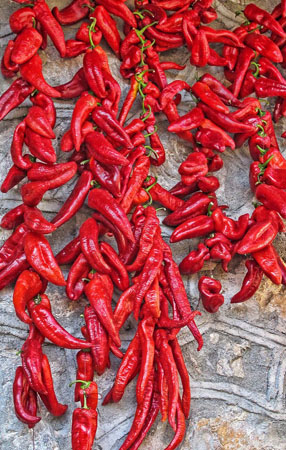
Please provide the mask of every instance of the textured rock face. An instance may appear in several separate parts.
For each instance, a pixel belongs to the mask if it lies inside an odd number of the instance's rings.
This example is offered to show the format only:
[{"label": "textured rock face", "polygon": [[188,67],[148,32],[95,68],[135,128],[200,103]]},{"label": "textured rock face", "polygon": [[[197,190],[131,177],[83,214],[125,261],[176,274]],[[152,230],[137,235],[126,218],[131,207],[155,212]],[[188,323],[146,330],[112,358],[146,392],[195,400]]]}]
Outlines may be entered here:
[{"label": "textured rock face", "polygon": [[[197,321],[206,343],[199,354],[196,350],[196,345],[189,332],[183,330],[179,335],[191,380],[193,402],[185,440],[180,448],[198,450],[249,450],[260,449],[267,450],[286,449],[285,426],[286,419],[284,393],[286,340],[285,331],[286,307],[284,288],[275,286],[265,279],[255,298],[242,305],[230,306],[229,299],[238,290],[244,275],[243,257],[232,261],[229,274],[225,275],[216,263],[207,263],[204,273],[221,279],[226,302],[218,314],[212,315],[205,313],[198,299],[197,285],[198,275],[184,279],[192,307],[202,310],[202,315]],[[41,404],[40,411],[43,420],[31,431],[16,419],[13,409],[12,396],[12,382],[16,368],[20,363],[20,357],[16,355],[27,336],[27,327],[16,318],[12,303],[12,287],[1,291],[0,315],[1,357],[1,448],[28,450],[65,450],[70,448],[70,433],[71,415],[74,408],[73,390],[67,386],[76,378],[75,351],[56,348],[47,342],[43,347],[50,360],[59,401],[70,405],[65,417],[53,418]],[[251,163],[246,147],[233,152],[227,151],[223,156],[225,166],[219,173],[221,184],[219,200],[230,205],[230,214],[235,217],[251,210],[253,197],[248,184],[248,168]],[[125,397],[119,404],[99,408],[99,425],[94,449],[118,450],[130,427],[135,407],[135,382],[128,387]],[[167,123],[163,115],[158,117],[160,135],[167,150],[167,161],[163,168],[153,169],[164,187],[169,187],[178,181],[177,167],[189,152],[188,144],[166,133]],[[66,298],[64,289],[50,286],[47,291],[51,299],[55,316],[72,334],[79,336],[83,320],[80,316],[83,311],[85,299],[73,304]],[[55,85],[68,81],[81,65],[81,59],[62,61],[50,45],[42,55],[45,75],[49,83]],[[8,151],[14,128],[28,111],[25,105],[12,112],[0,125],[1,159],[1,183],[11,163]],[[49,239],[55,252],[62,248],[75,234],[83,220],[90,214],[85,206],[77,217],[53,234]],[[163,449],[173,436],[168,424],[157,421],[141,449]],[[237,2],[217,0],[216,5],[219,15],[219,27],[233,28],[237,22],[234,12],[247,2]],[[49,220],[70,192],[71,184],[48,194],[39,206]],[[8,25],[9,15],[19,6],[1,0],[0,34],[1,56],[8,40],[13,38]],[[56,101],[57,121],[55,131],[58,142],[69,125],[73,103]],[[185,49],[164,54],[164,58],[187,64],[186,69],[177,75],[192,84],[197,71],[188,65],[188,54]],[[112,385],[119,361],[111,356],[111,368],[101,377],[96,377],[102,399]],[[9,209],[19,204],[20,200],[19,188],[15,188],[0,199],[1,216]],[[196,242],[185,241],[172,246],[175,258],[178,263],[188,251],[195,247]],[[122,342],[124,351],[134,333],[135,323],[130,319],[122,334]],[[181,112],[189,110],[193,105],[190,97],[186,95],[181,104]],[[286,257],[285,238],[280,237],[275,244]],[[118,80],[119,62],[111,56],[111,67]],[[73,37],[76,26],[65,28],[66,39]],[[65,6],[69,1],[62,0],[58,2],[49,1],[49,6]],[[1,93],[9,86],[9,81],[1,79]],[[1,240],[6,239],[10,233],[1,229]],[[128,90],[128,84],[121,83],[124,97]],[[165,227],[163,233],[166,240],[172,231]],[[177,73],[169,72],[169,81],[176,79]],[[255,2],[262,6],[274,7],[268,2]],[[64,160],[64,156],[58,148],[59,160]],[[221,76],[219,71],[210,67],[211,72]],[[277,134],[281,136],[281,124],[277,128]]]}]

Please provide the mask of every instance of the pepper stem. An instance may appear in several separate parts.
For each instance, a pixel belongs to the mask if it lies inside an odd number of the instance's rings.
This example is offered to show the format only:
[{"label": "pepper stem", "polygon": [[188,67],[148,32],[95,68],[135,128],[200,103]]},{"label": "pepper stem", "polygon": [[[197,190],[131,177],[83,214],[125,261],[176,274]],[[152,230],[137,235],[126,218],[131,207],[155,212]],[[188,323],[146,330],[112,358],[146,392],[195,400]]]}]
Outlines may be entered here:
[{"label": "pepper stem", "polygon": [[72,387],[72,385],[77,383],[81,383],[81,389],[85,390],[86,389],[90,386],[91,382],[92,381],[81,380],[79,379],[74,381],[69,384],[69,387]]}]

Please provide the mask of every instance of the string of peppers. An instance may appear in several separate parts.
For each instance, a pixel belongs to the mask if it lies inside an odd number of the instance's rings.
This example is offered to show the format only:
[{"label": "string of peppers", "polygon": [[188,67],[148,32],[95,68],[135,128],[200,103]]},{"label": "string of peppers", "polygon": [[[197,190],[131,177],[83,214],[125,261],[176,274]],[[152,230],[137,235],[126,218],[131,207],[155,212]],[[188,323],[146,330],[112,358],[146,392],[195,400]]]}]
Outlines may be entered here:
[{"label": "string of peppers", "polygon": [[[275,236],[286,229],[280,216],[285,217],[284,159],[279,150],[270,113],[262,111],[261,103],[248,95],[255,91],[259,97],[279,95],[274,112],[275,121],[284,115],[284,79],[272,62],[283,63],[285,1],[275,8],[272,15],[254,5],[248,5],[243,12],[249,22],[234,31],[217,30],[204,26],[217,18],[211,0],[200,0],[191,5],[190,0],[135,1],[136,10],[133,14],[126,5],[112,0],[98,1],[96,6],[89,2],[75,0],[61,11],[54,7],[53,16],[44,0],[37,0],[32,4],[16,11],[10,18],[10,25],[17,38],[7,44],[1,66],[3,76],[12,77],[19,71],[21,75],[0,98],[0,119],[30,96],[33,105],[27,116],[15,129],[11,150],[13,165],[0,189],[6,192],[28,176],[29,182],[20,187],[23,203],[2,217],[1,227],[15,230],[0,250],[0,288],[17,278],[13,300],[17,316],[30,326],[30,333],[21,351],[22,365],[17,368],[13,392],[17,417],[32,428],[40,419],[37,415],[37,394],[52,414],[61,416],[68,408],[56,400],[48,359],[41,350],[45,337],[58,346],[78,349],[75,400],[82,403],[73,413],[72,448],[92,448],[97,426],[97,388],[93,378],[95,370],[100,376],[109,365],[109,350],[122,360],[114,384],[103,403],[120,401],[127,385],[138,372],[136,395],[138,404],[133,425],[121,449],[138,448],[160,412],[163,421],[167,419],[176,433],[167,450],[176,448],[183,439],[190,406],[189,377],[177,338],[177,332],[187,324],[201,347],[202,339],[193,320],[198,313],[191,311],[181,278],[169,247],[162,239],[156,211],[150,204],[152,199],[173,212],[163,220],[167,225],[178,226],[171,236],[171,242],[189,238],[208,235],[207,239],[186,257],[179,266],[182,273],[193,273],[202,269],[205,259],[221,260],[224,271],[235,254],[251,254],[246,262],[247,272],[241,291],[232,298],[233,303],[244,301],[256,293],[264,272],[275,284],[285,283],[285,266],[272,245]],[[213,152],[238,147],[247,139],[254,162],[251,166],[250,178],[251,186],[262,205],[256,208],[251,218],[247,214],[234,221],[223,214],[224,206],[218,206],[215,192],[219,186],[218,179],[208,173],[218,171],[223,165],[221,157]],[[159,166],[165,161],[165,151],[158,135],[154,113],[164,112],[170,122],[169,131],[192,143],[194,151],[180,167],[181,181],[168,193],[149,173],[150,163]],[[52,314],[50,301],[44,293],[48,282],[65,287],[69,299],[75,301],[84,293],[90,304],[85,310],[84,340],[73,337],[63,329]],[[207,65],[224,66],[225,76],[233,85],[228,89],[207,73],[191,87],[178,79],[168,85],[165,70],[185,68],[172,62],[160,62],[158,52],[181,47],[185,42],[191,53],[190,63],[200,67]],[[38,50],[45,47],[48,34],[62,57],[72,57],[84,53],[83,66],[69,83],[53,88],[43,78]],[[56,155],[51,142],[54,137],[55,109],[50,97],[68,99],[78,97],[70,127],[61,140],[61,150],[67,152],[75,149],[67,163],[56,164]],[[82,224],[78,235],[55,258],[44,234],[50,233],[74,216],[88,196],[88,206],[96,212]],[[52,222],[48,222],[37,207],[46,191],[59,187],[74,177],[77,171],[80,175],[72,193]],[[131,78],[131,87],[117,119],[120,89],[110,71],[106,55],[98,45],[102,36],[121,61],[120,73],[125,78]],[[224,301],[219,280],[201,276],[199,287],[204,307],[214,313]],[[121,353],[119,331],[132,312],[139,322],[137,331],[125,354]],[[181,90],[191,91],[198,100],[198,106],[181,118],[177,110]],[[74,40],[65,41],[61,26],[87,18],[91,21],[82,23]],[[124,126],[138,92],[142,101],[142,115]],[[110,13],[124,20],[125,38],[122,42],[116,24]],[[117,251],[98,237],[112,233],[117,243]],[[113,312],[111,306],[114,284],[122,293]],[[66,282],[58,265],[72,263]],[[223,44],[222,57],[209,46],[214,42]],[[22,153],[24,143],[39,162]],[[182,397],[179,391],[179,376],[183,387]],[[272,31],[271,39],[260,33]],[[133,211],[131,223],[125,215]],[[230,113],[229,105],[239,109]],[[198,128],[195,136],[189,131]],[[259,54],[259,62],[252,61]],[[234,139],[226,132],[235,133]]]}]

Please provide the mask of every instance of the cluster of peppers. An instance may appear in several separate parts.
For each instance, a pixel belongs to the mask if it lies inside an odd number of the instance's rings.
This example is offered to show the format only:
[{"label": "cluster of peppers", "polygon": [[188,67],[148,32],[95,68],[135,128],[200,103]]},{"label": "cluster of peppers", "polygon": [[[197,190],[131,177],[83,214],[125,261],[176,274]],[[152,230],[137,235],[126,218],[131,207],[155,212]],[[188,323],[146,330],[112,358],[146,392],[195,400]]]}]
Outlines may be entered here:
[{"label": "cluster of peppers", "polygon": [[[36,0],[10,15],[10,28],[18,37],[8,42],[1,64],[2,74],[9,79],[21,73],[0,99],[0,120],[29,96],[32,103],[26,118],[15,128],[11,149],[12,166],[1,187],[1,192],[7,192],[27,177],[29,181],[21,186],[22,203],[2,217],[1,227],[14,231],[0,250],[0,289],[16,279],[13,301],[18,318],[29,325],[30,333],[21,350],[22,366],[17,367],[13,390],[15,410],[20,420],[32,428],[38,422],[37,403],[39,396],[50,413],[56,416],[63,415],[68,407],[59,403],[55,394],[49,362],[42,349],[45,338],[58,346],[78,350],[75,401],[82,405],[73,412],[72,449],[91,449],[95,438],[97,423],[97,385],[93,380],[95,371],[100,376],[110,365],[109,352],[122,359],[114,383],[103,404],[120,401],[129,382],[138,374],[136,389],[137,407],[132,427],[120,449],[138,449],[160,411],[163,421],[168,420],[175,434],[167,449],[175,449],[183,439],[190,408],[190,391],[189,376],[176,335],[183,326],[188,326],[201,349],[203,342],[194,320],[199,311],[191,311],[179,270],[187,274],[199,272],[207,259],[220,260],[225,271],[235,254],[250,255],[246,262],[247,272],[241,290],[230,300],[234,304],[248,299],[257,291],[264,273],[276,284],[286,283],[286,267],[272,244],[278,232],[285,232],[286,204],[285,183],[286,163],[279,150],[270,113],[262,111],[260,101],[248,96],[254,91],[258,97],[277,96],[273,117],[275,122],[285,114],[285,80],[273,63],[284,63],[286,1],[282,1],[270,14],[251,3],[243,10],[248,22],[233,31],[215,30],[206,26],[218,17],[210,0],[135,0],[135,11],[131,11],[124,3],[113,0],[75,0],[61,11],[56,6],[51,12],[45,0]],[[223,160],[218,153],[241,146],[247,140],[254,163],[250,166],[250,185],[260,204],[250,218],[247,213],[235,221],[224,214],[225,205],[218,205],[215,192],[219,187],[219,179],[211,174],[223,168]],[[163,111],[170,124],[167,129],[192,144],[193,151],[178,169],[182,180],[168,192],[149,173],[150,165],[159,166],[165,162],[165,150],[158,135],[155,114]],[[84,339],[77,338],[68,333],[53,316],[49,299],[45,294],[48,282],[65,287],[68,298],[74,302],[84,295],[89,302],[84,311],[85,324],[81,330]],[[165,70],[181,70],[185,67],[170,61],[160,62],[159,53],[186,45],[191,53],[190,64],[200,67],[207,65],[224,66],[225,77],[232,83],[228,89],[210,74],[205,74],[192,87],[180,79],[168,84]],[[42,76],[42,62],[37,52],[47,46],[48,35],[62,58],[84,54],[83,66],[68,83],[52,88]],[[165,225],[176,226],[169,242],[205,236],[205,240],[177,266],[172,257],[171,249],[162,239],[159,221],[151,201],[156,201],[171,212],[164,220]],[[93,214],[81,226],[77,236],[55,257],[45,235],[53,232],[76,214],[87,199]],[[52,142],[56,117],[52,98],[70,99],[77,98],[70,127],[63,136],[60,147],[63,152],[72,152],[67,162],[58,164]],[[70,195],[52,221],[48,222],[37,207],[47,191],[62,186],[78,174],[78,179]],[[204,276],[199,279],[199,288],[204,308],[215,313],[224,301],[219,280]],[[130,89],[119,112],[121,91],[109,68],[107,56],[99,45],[102,36],[121,62],[120,71],[123,78],[131,80]],[[139,323],[134,337],[124,355],[121,351],[120,330],[132,313]],[[183,90],[191,92],[198,105],[181,118],[177,109]],[[74,38],[65,42],[62,26],[83,21]],[[138,94],[142,102],[142,113],[125,125]],[[125,37],[122,41],[113,16],[123,19]],[[114,310],[112,304],[114,285],[121,293]],[[116,238],[117,251],[107,242],[100,240],[104,236]],[[62,264],[72,264],[66,281],[60,268]],[[210,47],[210,43],[223,43],[222,56]],[[31,153],[23,155],[24,144]],[[181,396],[179,378],[183,388]]]}]

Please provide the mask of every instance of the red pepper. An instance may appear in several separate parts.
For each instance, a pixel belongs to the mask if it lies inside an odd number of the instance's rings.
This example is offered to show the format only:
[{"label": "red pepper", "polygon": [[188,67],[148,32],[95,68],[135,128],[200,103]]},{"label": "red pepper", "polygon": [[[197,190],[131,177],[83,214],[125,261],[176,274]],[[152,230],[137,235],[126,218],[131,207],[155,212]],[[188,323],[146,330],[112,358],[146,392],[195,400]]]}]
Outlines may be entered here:
[{"label": "red pepper", "polygon": [[125,166],[129,164],[129,161],[111,145],[107,139],[102,134],[97,131],[92,132],[87,134],[84,141],[87,147],[90,156],[94,157],[98,162],[109,165],[120,165]]},{"label": "red pepper", "polygon": [[275,210],[284,218],[286,218],[286,194],[283,190],[271,185],[261,184],[257,187],[255,194],[257,198],[266,208]]},{"label": "red pepper", "polygon": [[56,86],[57,91],[59,91],[62,99],[67,99],[74,98],[81,95],[83,92],[88,90],[88,84],[85,78],[84,68],[81,68],[74,76],[70,81],[62,85]]},{"label": "red pepper", "polygon": [[[1,186],[1,192],[6,193],[15,186],[26,177],[26,171],[20,169],[15,165],[13,165],[9,170]],[[26,159],[30,157],[28,155],[24,155],[24,159]]]},{"label": "red pepper", "polygon": [[251,3],[246,6],[246,7],[243,12],[246,18],[250,21],[256,22],[277,35],[281,36],[282,37],[286,37],[285,33],[283,29],[279,23],[273,18],[271,14],[252,3]]},{"label": "red pepper", "polygon": [[121,344],[117,328],[116,327],[111,307],[111,302],[107,293],[103,280],[102,276],[96,273],[94,277],[85,287],[85,293],[87,297],[94,309],[97,314],[99,319],[107,332],[110,336],[116,346],[120,347]]},{"label": "red pepper", "polygon": [[215,230],[223,234],[228,238],[234,240],[238,240],[242,238],[246,231],[248,227],[249,219],[249,215],[245,214],[239,217],[238,221],[235,221],[225,216],[220,208],[216,208],[213,212],[211,217],[214,223]]},{"label": "red pepper", "polygon": [[[165,265],[165,272],[166,278],[170,288],[174,302],[175,307],[176,306],[180,317],[185,317],[192,312],[189,304],[188,299],[181,276],[180,277],[179,269],[177,265],[174,261],[172,257],[172,253],[170,248],[163,240],[163,257]],[[194,321],[191,321],[188,326],[198,343],[198,352],[202,347],[203,343],[203,339]]]},{"label": "red pepper", "polygon": [[204,119],[204,120],[200,125],[201,128],[203,129],[207,129],[213,131],[214,131],[220,135],[223,142],[226,147],[229,147],[234,150],[236,146],[235,142],[234,141],[222,128],[218,126],[210,120],[206,119]]},{"label": "red pepper", "polygon": [[23,29],[31,27],[33,27],[33,23],[35,16],[33,9],[29,7],[22,7],[11,14],[9,18],[9,24],[12,32],[16,34],[20,33]]},{"label": "red pepper", "polygon": [[47,234],[51,233],[56,230],[56,226],[46,220],[40,210],[39,210],[35,207],[36,208],[31,208],[25,205],[24,206],[24,221],[25,223],[31,231],[33,231],[37,232],[41,234]]},{"label": "red pepper", "polygon": [[85,279],[88,275],[91,269],[91,267],[84,255],[80,253],[73,263],[68,275],[66,288],[66,292],[69,299],[73,301],[77,301],[84,292],[85,283]]},{"label": "red pepper", "polygon": [[89,195],[88,202],[89,207],[95,209],[114,224],[123,234],[130,242],[134,242],[134,238],[132,230],[130,224],[126,215],[123,210],[113,198],[110,193],[101,189],[96,189],[91,191]]},{"label": "red pepper", "polygon": [[89,7],[92,4],[87,0],[73,0],[70,4],[61,10],[56,7],[53,8],[52,12],[58,22],[62,25],[70,25],[76,23],[81,20],[88,16],[90,10]]},{"label": "red pepper", "polygon": [[37,20],[41,25],[42,29],[48,34],[56,48],[59,52],[61,57],[65,57],[66,51],[65,40],[63,31],[61,27],[57,21],[53,16],[45,0],[35,0],[34,2],[33,11]]},{"label": "red pepper", "polygon": [[31,414],[27,407],[27,402],[30,388],[22,367],[20,366],[16,368],[15,378],[13,384],[13,395],[14,407],[17,418],[22,422],[28,424],[30,428],[35,426],[41,419],[41,418]]},{"label": "red pepper", "polygon": [[49,85],[45,80],[42,73],[42,62],[40,56],[36,53],[30,60],[20,66],[20,71],[22,78],[33,86],[41,92],[42,92],[48,96],[58,98],[62,96],[59,91]]},{"label": "red pepper", "polygon": [[268,278],[274,283],[278,285],[282,283],[282,272],[280,266],[278,262],[277,254],[273,246],[270,245],[256,252],[252,253],[252,256]]},{"label": "red pepper", "polygon": [[61,347],[75,349],[81,349],[90,348],[92,344],[83,340],[76,338],[70,334],[57,322],[55,318],[52,314],[50,304],[48,297],[43,294],[40,296],[38,296],[28,302],[28,310],[30,314],[32,320],[34,324],[41,334],[55,344]]},{"label": "red pepper", "polygon": [[42,283],[37,273],[28,270],[24,270],[18,278],[14,289],[13,296],[13,302],[16,314],[20,320],[26,323],[31,324],[32,320],[25,311],[27,303],[30,299],[34,297],[41,291],[42,287]]},{"label": "red pepper", "polygon": [[209,250],[204,244],[200,243],[198,246],[198,250],[194,250],[189,253],[181,262],[179,266],[180,272],[183,274],[190,274],[198,272],[203,269],[204,261],[210,260],[210,254]]},{"label": "red pepper", "polygon": [[22,248],[18,250],[17,249],[13,256],[13,260],[6,263],[4,267],[1,271],[0,274],[0,291],[19,276],[21,272],[29,267],[29,263],[27,262],[26,257],[22,249]]},{"label": "red pepper", "polygon": [[72,424],[72,450],[82,450],[83,448],[86,450],[91,450],[93,445],[96,433],[97,427],[97,413],[95,410],[85,407],[75,409],[73,413]]},{"label": "red pepper", "polygon": [[180,224],[172,234],[170,238],[170,243],[178,242],[182,240],[203,236],[210,233],[214,230],[214,222],[212,218],[204,215],[201,215],[191,218]]},{"label": "red pepper", "polygon": [[133,148],[133,145],[128,135],[124,129],[109,111],[102,107],[97,107],[93,110],[92,117],[94,121],[107,135],[109,137],[119,146],[123,146],[129,149]]},{"label": "red pepper", "polygon": [[34,28],[25,28],[17,37],[15,41],[13,49],[11,55],[11,60],[16,64],[23,64],[33,57],[37,52],[41,46],[42,42],[42,37],[40,33]]},{"label": "red pepper", "polygon": [[211,107],[204,104],[200,103],[200,107],[203,111],[206,116],[215,123],[222,128],[231,133],[237,133],[254,132],[256,131],[255,127],[240,122],[232,118],[227,114],[221,113],[223,112],[214,111]]},{"label": "red pepper", "polygon": [[157,229],[154,238],[152,247],[145,262],[144,266],[140,274],[140,277],[137,286],[136,296],[134,306],[134,316],[137,321],[139,317],[140,308],[143,299],[154,280],[158,274],[163,259],[162,242],[161,244],[162,239],[161,238],[159,229]]},{"label": "red pepper", "polygon": [[40,135],[36,133],[31,129],[27,127],[25,133],[25,143],[28,147],[32,155],[36,158],[44,162],[52,164],[56,162],[56,154],[55,150],[52,145],[51,140]]},{"label": "red pepper", "polygon": [[32,163],[30,159],[28,158],[24,158],[22,154],[24,142],[24,137],[26,128],[26,124],[25,121],[20,122],[15,129],[11,145],[11,156],[14,164],[18,167],[23,170],[27,170],[31,168],[32,167]]},{"label": "red pepper", "polygon": [[80,98],[77,102],[74,109],[71,122],[71,131],[74,144],[76,150],[79,151],[81,143],[81,131],[83,123],[85,122],[89,115],[96,107],[98,102],[96,98],[87,92],[83,92]]},{"label": "red pepper", "polygon": [[49,362],[47,356],[43,354],[42,363],[42,375],[46,389],[47,389],[47,395],[39,393],[42,400],[49,412],[55,416],[59,416],[63,415],[66,411],[68,407],[67,405],[64,405],[58,402],[54,389],[52,375]]},{"label": "red pepper", "polygon": [[247,260],[245,263],[247,269],[247,273],[244,278],[242,286],[239,292],[236,293],[231,299],[231,303],[240,303],[245,301],[251,298],[259,288],[263,276],[263,272],[259,265],[253,260]]},{"label": "red pepper", "polygon": [[207,159],[203,153],[199,152],[195,152],[190,154],[187,158],[180,166],[178,170],[182,178],[183,184],[190,185],[199,178],[206,175],[208,171]]},{"label": "red pepper", "polygon": [[[94,374],[93,359],[91,352],[84,350],[80,350],[76,356],[77,368],[76,377],[76,381],[70,384],[70,386],[75,383],[76,384],[75,389],[75,394],[74,399],[77,403],[77,401],[82,401],[84,396],[84,388],[90,386],[93,379]],[[92,390],[95,395],[92,395],[92,408],[95,409],[97,408],[97,387],[96,383],[92,383],[92,388],[95,387]],[[90,405],[87,406],[90,407]]]},{"label": "red pepper", "polygon": [[204,276],[200,278],[198,287],[200,292],[204,308],[209,312],[213,313],[217,312],[220,306],[224,303],[224,296],[218,293],[221,291],[221,284],[219,281],[209,277]]},{"label": "red pepper", "polygon": [[192,110],[175,121],[171,123],[168,127],[168,131],[177,133],[183,131],[190,130],[199,127],[204,118],[204,116],[200,108],[193,108]]},{"label": "red pepper", "polygon": [[22,223],[23,223],[24,217],[24,206],[25,205],[21,204],[20,205],[10,210],[2,217],[1,222],[0,224],[2,228],[12,230]]},{"label": "red pepper", "polygon": [[163,222],[165,225],[174,226],[179,225],[189,218],[195,217],[207,213],[209,205],[212,199],[200,192],[194,194],[185,202],[177,209],[166,217],[164,218]]},{"label": "red pepper", "polygon": [[129,449],[139,435],[144,425],[145,419],[147,418],[148,412],[150,408],[153,390],[154,380],[154,369],[149,377],[144,396],[144,402],[138,405],[135,414],[133,422],[130,430],[125,441],[124,442],[121,447],[121,450],[125,450]]},{"label": "red pepper", "polygon": [[88,333],[88,338],[92,345],[91,352],[93,357],[94,369],[98,375],[102,375],[109,363],[109,345],[107,332],[106,332],[93,308],[91,306],[85,307],[84,316],[87,327]]},{"label": "red pepper", "polygon": [[36,329],[33,324],[31,325],[29,335],[22,347],[21,352],[22,364],[24,372],[27,378],[31,388],[37,393],[47,395],[47,390],[44,384],[42,373],[42,358],[43,360],[42,345],[44,339],[40,333]]},{"label": "red pepper", "polygon": [[92,14],[92,17],[96,18],[96,23],[98,27],[101,31],[106,41],[113,51],[119,57],[120,53],[120,49],[121,39],[117,27],[116,23],[105,8],[104,6],[97,6]]},{"label": "red pepper", "polygon": [[191,52],[191,56],[190,60],[191,64],[196,66],[203,67],[207,64],[209,59],[210,53],[210,49],[205,31],[201,29],[200,29],[196,35],[193,44]]},{"label": "red pepper", "polygon": [[264,181],[268,184],[272,185],[280,189],[286,189],[286,169],[282,169],[271,167],[267,167],[263,175],[263,181]]},{"label": "red pepper", "polygon": [[49,242],[42,236],[34,232],[28,232],[25,237],[24,247],[26,256],[28,261],[35,270],[46,279],[57,285],[62,286],[66,284],[62,273],[55,259],[50,246]]}]

